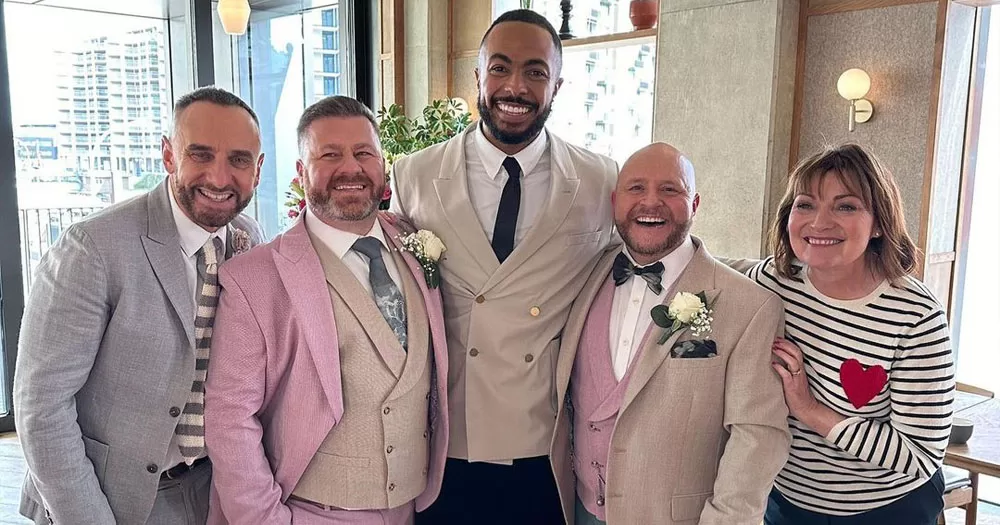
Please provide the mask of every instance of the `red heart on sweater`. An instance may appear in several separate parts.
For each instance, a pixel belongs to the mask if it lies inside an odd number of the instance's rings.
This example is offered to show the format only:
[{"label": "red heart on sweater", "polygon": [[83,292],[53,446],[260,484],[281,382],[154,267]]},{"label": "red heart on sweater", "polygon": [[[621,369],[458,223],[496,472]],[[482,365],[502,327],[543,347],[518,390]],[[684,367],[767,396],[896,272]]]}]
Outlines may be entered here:
[{"label": "red heart on sweater", "polygon": [[879,394],[888,381],[886,370],[880,365],[875,365],[865,369],[859,361],[852,358],[843,362],[840,368],[840,381],[849,400],[855,407],[859,409],[869,403],[875,396]]}]

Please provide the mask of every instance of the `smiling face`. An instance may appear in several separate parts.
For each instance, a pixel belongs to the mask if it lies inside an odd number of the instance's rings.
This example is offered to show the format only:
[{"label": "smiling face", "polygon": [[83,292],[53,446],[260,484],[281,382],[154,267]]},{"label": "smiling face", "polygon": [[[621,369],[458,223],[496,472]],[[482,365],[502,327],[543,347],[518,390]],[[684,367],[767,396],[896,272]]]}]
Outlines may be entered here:
[{"label": "smiling face", "polygon": [[494,27],[480,49],[479,64],[476,73],[479,90],[477,106],[488,137],[497,146],[509,154],[517,151],[529,143],[542,131],[551,109],[551,104],[563,81],[559,77],[560,57],[550,34],[539,26],[523,22],[503,22]]},{"label": "smiling face", "polygon": [[247,206],[259,181],[259,173],[263,158],[260,152],[259,131],[251,116],[241,107],[220,105],[200,100],[188,106],[178,117],[173,136],[162,140],[162,151],[164,166],[169,175],[170,188],[182,211],[194,222],[208,231],[214,231],[227,224]]},{"label": "smiling face", "polygon": [[873,214],[866,206],[858,191],[845,184],[845,178],[836,172],[831,171],[814,179],[807,191],[796,193],[789,216],[787,227],[790,245],[795,256],[814,271],[834,271],[861,275],[867,268],[865,254],[871,240],[881,234],[875,230]]},{"label": "smiling face", "polygon": [[679,246],[688,236],[701,198],[694,191],[694,174],[690,163],[676,149],[661,143],[649,146],[636,153],[625,164],[620,173],[617,186],[612,198],[616,226],[633,258],[639,265],[646,265],[661,259]]},{"label": "smiling face", "polygon": [[385,189],[385,171],[377,134],[371,123],[365,117],[323,117],[312,122],[306,132],[301,159],[297,163],[297,170],[303,182],[309,210],[324,222],[336,228],[346,231],[366,233],[372,226],[379,203]]}]

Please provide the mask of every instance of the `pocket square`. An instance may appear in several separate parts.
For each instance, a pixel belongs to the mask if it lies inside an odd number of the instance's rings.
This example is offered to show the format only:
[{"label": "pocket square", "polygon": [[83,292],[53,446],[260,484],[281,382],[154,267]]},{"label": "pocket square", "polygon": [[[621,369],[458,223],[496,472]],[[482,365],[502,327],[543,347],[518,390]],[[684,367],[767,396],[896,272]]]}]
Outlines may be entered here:
[{"label": "pocket square", "polygon": [[707,339],[705,340],[686,340],[675,343],[670,351],[671,357],[678,358],[708,358],[717,356],[717,347],[715,341]]}]

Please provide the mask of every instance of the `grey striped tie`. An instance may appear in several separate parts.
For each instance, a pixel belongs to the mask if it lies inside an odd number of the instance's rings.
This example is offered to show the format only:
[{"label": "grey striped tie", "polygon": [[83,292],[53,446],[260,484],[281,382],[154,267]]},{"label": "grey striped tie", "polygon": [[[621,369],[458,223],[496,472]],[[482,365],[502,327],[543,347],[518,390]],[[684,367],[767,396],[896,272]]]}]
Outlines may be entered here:
[{"label": "grey striped tie", "polygon": [[199,290],[196,307],[195,330],[196,362],[195,376],[188,401],[183,411],[176,429],[180,451],[186,462],[191,465],[205,450],[204,431],[204,383],[206,379],[214,320],[220,292],[217,272],[221,254],[225,254],[222,239],[216,236],[206,242],[196,255],[198,273],[202,283]]},{"label": "grey striped tie", "polygon": [[351,248],[369,258],[369,279],[376,304],[381,313],[399,341],[405,352],[407,348],[407,324],[404,299],[399,289],[392,280],[387,270],[381,251],[381,242],[373,237],[360,237]]}]

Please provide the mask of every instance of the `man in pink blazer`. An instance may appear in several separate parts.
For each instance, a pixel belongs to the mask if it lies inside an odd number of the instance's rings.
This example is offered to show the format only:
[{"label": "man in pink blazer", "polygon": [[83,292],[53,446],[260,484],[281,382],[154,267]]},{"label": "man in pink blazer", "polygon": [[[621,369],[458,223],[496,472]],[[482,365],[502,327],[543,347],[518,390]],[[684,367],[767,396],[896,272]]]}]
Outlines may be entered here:
[{"label": "man in pink blazer", "polygon": [[308,206],[301,220],[274,240],[224,266],[218,273],[222,291],[216,317],[206,389],[206,444],[215,469],[209,523],[259,524],[411,524],[416,510],[425,509],[439,494],[447,446],[447,357],[440,292],[429,287],[420,263],[401,246],[400,234],[389,217],[376,212],[385,186],[384,168],[374,115],[360,103],[347,97],[329,97],[306,109],[298,125],[300,159],[296,165],[305,189]]}]

